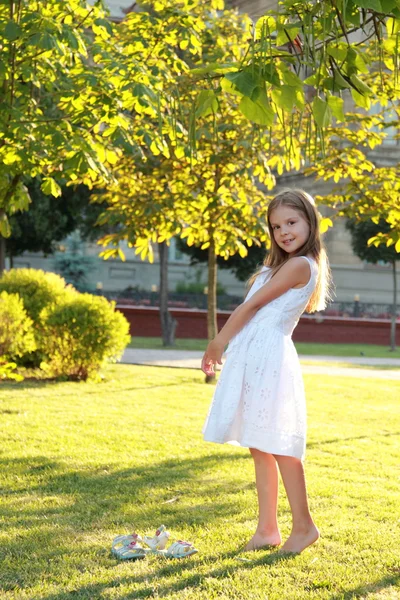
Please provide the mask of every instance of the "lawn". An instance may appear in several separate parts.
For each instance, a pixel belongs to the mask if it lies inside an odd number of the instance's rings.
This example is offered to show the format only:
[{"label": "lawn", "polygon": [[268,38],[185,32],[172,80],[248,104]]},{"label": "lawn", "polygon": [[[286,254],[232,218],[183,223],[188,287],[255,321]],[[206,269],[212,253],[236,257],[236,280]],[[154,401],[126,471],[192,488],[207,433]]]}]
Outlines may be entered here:
[{"label": "lawn", "polygon": [[[246,449],[203,443],[200,432],[214,388],[204,385],[201,371],[117,365],[106,370],[104,381],[98,384],[26,382],[0,385],[2,469],[0,507],[1,537],[0,551],[1,569],[0,598],[20,600],[118,599],[151,598],[210,600],[348,600],[353,597],[374,600],[400,599],[400,423],[399,386],[397,381],[305,376],[309,415],[309,437],[306,463],[311,509],[322,534],[319,544],[292,558],[283,558],[273,551],[241,554],[238,549],[251,537],[256,523],[256,504],[252,462]],[[109,552],[114,535],[131,532],[152,533],[162,522],[170,529],[173,539],[193,540],[200,553],[181,562],[151,556],[140,562],[118,562]],[[279,519],[284,538],[290,531],[290,514],[281,485]]]},{"label": "lawn", "polygon": [[[390,358],[400,358],[400,348],[393,352],[391,352],[388,346],[383,346],[368,344],[334,344],[312,343],[304,343],[296,342],[295,345],[299,354],[312,355],[339,356],[360,356]],[[129,347],[134,348],[157,349],[165,349],[162,343],[162,339],[155,337],[132,337]],[[207,345],[207,341],[202,339],[188,339],[176,339],[176,344],[173,348],[180,350],[189,350],[204,351]]]}]

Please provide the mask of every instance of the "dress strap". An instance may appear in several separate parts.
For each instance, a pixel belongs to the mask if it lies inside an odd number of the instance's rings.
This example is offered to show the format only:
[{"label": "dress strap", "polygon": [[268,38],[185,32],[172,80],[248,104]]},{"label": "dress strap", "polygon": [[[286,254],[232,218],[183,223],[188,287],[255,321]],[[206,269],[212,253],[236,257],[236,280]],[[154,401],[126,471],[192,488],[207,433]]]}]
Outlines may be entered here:
[{"label": "dress strap", "polygon": [[300,255],[302,256],[299,256],[299,258],[303,258],[307,260],[307,263],[308,261],[311,267],[312,265],[315,261],[304,255]]}]

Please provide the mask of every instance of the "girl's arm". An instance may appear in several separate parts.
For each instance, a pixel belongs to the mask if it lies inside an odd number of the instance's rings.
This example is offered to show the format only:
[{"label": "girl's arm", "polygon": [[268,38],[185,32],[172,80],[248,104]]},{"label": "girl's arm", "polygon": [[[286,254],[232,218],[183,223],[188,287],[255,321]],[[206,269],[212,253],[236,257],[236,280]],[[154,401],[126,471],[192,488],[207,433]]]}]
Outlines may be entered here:
[{"label": "girl's arm", "polygon": [[307,261],[299,257],[295,257],[288,260],[285,264],[272,279],[262,286],[251,298],[240,305],[235,309],[221,330],[214,339],[208,345],[202,361],[202,370],[208,375],[214,374],[214,364],[221,364],[221,359],[223,352],[225,346],[263,306],[280,296],[292,288],[301,284],[306,285],[310,277],[310,267]]}]

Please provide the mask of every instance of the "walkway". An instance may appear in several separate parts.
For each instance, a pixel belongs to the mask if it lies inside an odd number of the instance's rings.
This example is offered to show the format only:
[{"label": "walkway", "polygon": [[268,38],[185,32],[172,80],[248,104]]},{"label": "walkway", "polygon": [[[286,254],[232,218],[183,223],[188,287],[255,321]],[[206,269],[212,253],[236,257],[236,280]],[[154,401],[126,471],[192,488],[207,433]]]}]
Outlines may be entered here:
[{"label": "walkway", "polygon": [[[306,374],[316,374],[344,376],[363,378],[374,378],[396,380],[400,380],[400,359],[390,358],[346,357],[318,356],[300,355],[300,361],[313,364],[302,364],[302,371]],[[199,369],[203,353],[198,351],[167,350],[141,349],[127,348],[120,362],[131,364]],[[318,364],[322,362],[359,364],[364,368],[356,368],[324,365]],[[378,366],[385,366],[398,367],[398,369],[379,369]],[[366,368],[370,366],[376,368]]]}]

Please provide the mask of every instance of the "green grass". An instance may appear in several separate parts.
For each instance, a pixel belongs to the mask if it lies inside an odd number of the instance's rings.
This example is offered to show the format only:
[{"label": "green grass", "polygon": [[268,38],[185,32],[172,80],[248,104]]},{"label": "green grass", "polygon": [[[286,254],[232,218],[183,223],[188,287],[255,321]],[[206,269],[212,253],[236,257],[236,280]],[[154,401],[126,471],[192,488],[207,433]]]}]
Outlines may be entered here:
[{"label": "green grass", "polygon": [[176,339],[176,344],[172,348],[171,346],[165,347],[163,346],[162,339],[157,337],[132,337],[129,347],[133,348],[154,349],[166,349],[189,350],[204,351],[207,345],[207,341],[203,339]]},{"label": "green grass", "polygon": [[[309,418],[308,448],[306,464],[311,510],[322,535],[319,543],[295,558],[283,558],[273,551],[239,554],[238,549],[251,537],[257,521],[253,466],[247,449],[203,443],[201,429],[214,388],[204,385],[201,371],[119,365],[107,369],[104,382],[97,384],[26,382],[0,385],[1,434],[0,559],[0,598],[10,600],[79,600],[153,598],[204,600],[349,600],[353,598],[376,600],[400,598],[400,489],[400,406],[398,400],[398,381],[305,376]],[[137,562],[118,562],[109,552],[114,535],[131,532],[152,533],[163,522],[175,538],[194,541],[200,553],[185,561],[168,561],[156,556]],[[281,485],[279,519],[284,538],[290,531],[290,513]]]},{"label": "green grass", "polygon": [[305,360],[301,360],[301,365],[315,366],[322,367],[333,368],[358,369],[377,370],[398,371],[399,367],[395,365],[377,365],[355,364],[347,362],[321,361],[313,359],[311,360],[303,359]]},{"label": "green grass", "polygon": [[[400,347],[392,353],[387,346],[372,345],[366,344],[340,344],[302,343],[296,342],[297,351],[301,354],[336,356],[358,356],[363,355],[367,357],[400,358]],[[129,346],[130,348],[164,349],[161,338],[153,337],[132,337]],[[207,345],[207,341],[200,339],[177,339],[175,349],[180,350],[191,350],[204,351]]]}]

